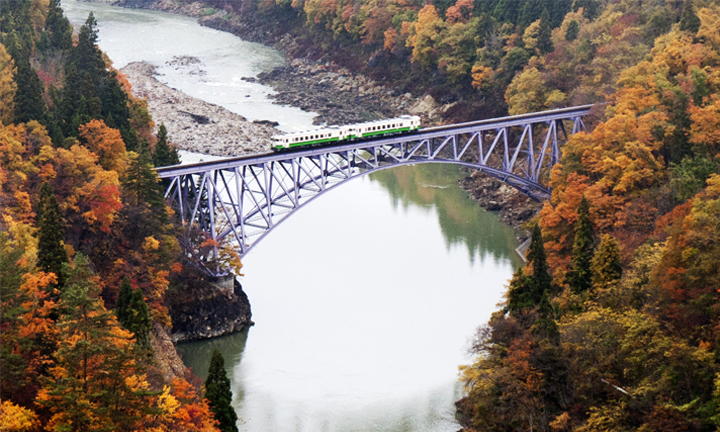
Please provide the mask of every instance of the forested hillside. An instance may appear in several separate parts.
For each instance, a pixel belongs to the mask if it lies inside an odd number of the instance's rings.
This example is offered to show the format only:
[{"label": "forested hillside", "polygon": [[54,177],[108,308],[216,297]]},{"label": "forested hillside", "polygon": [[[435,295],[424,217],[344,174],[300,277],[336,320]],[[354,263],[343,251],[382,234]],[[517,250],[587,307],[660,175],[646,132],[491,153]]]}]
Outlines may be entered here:
[{"label": "forested hillside", "polygon": [[[642,18],[620,10],[632,2],[617,2],[597,10],[597,18],[568,14],[581,24],[577,40],[555,39],[553,48],[536,67],[532,63],[513,79],[506,94],[511,112],[541,92],[551,94],[559,88],[539,86],[549,66],[569,52],[579,54],[579,45],[570,51],[564,49],[583,37],[584,31],[605,21],[614,24],[599,38],[609,42],[590,62],[606,61],[603,74],[585,74],[580,67],[568,79],[577,80],[567,95],[593,94],[609,101],[602,120],[590,132],[574,135],[563,149],[562,161],[551,172],[552,199],[545,203],[535,225],[526,268],[518,271],[510,282],[507,303],[479,333],[473,348],[478,358],[461,372],[469,395],[458,405],[470,428],[478,430],[626,431],[716,431],[720,426],[720,175],[720,138],[717,132],[720,119],[720,6],[714,2],[685,2],[681,19],[651,43],[643,29]],[[603,58],[604,52],[625,51],[625,55]],[[654,9],[643,1],[643,8]]]},{"label": "forested hillside", "polygon": [[527,265],[511,279],[506,303],[480,331],[473,347],[477,360],[461,370],[468,396],[457,404],[466,429],[482,431],[717,431],[720,425],[720,134],[720,2],[708,0],[585,0],[563,1],[519,0],[432,1],[392,0],[264,0],[239,3],[211,0],[202,22],[280,44],[290,55],[331,61],[396,85],[399,91],[429,92],[443,103],[454,103],[446,113],[446,120],[467,120],[604,101],[588,131],[574,135],[564,147],[562,160],[551,173],[552,198],[531,225],[534,234]]},{"label": "forested hillside", "polygon": [[[0,291],[2,306],[0,321],[0,397],[2,405],[0,428],[4,431],[60,430],[107,430],[204,431],[217,430],[213,414],[192,376],[171,378],[160,372],[151,343],[156,329],[171,326],[166,301],[182,282],[199,277],[180,249],[170,211],[163,202],[163,187],[153,168],[179,162],[162,125],[157,137],[144,101],[132,98],[127,81],[113,67],[96,45],[97,29],[92,13],[75,35],[57,0],[1,0],[0,5],[0,265]],[[214,247],[199,237],[194,241],[199,250]]]},{"label": "forested hillside", "polygon": [[[622,71],[634,65],[648,55],[657,37],[665,34],[680,23],[684,26],[692,25],[691,2],[683,0],[456,0],[247,0],[242,2],[227,0],[204,0],[200,20],[207,25],[237,33],[244,37],[276,44],[291,56],[331,61],[396,86],[399,91],[430,92],[439,102],[456,104],[445,113],[448,120],[458,121],[603,101],[613,92]],[[168,8],[169,3],[152,0],[117,0],[121,4]],[[700,10],[714,1],[697,0],[694,9]],[[176,4],[188,4],[191,0],[179,0]]]}]

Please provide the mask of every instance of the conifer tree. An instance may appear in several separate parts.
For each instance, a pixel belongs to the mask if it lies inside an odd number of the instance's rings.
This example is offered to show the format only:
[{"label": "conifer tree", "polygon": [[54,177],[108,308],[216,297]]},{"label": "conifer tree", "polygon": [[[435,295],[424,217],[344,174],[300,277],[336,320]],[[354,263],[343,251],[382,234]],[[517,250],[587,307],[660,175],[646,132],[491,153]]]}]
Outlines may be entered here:
[{"label": "conifer tree", "polygon": [[125,276],[122,281],[119,290],[118,296],[116,302],[115,313],[118,320],[126,329],[128,328],[126,324],[128,319],[129,310],[133,292],[129,277]]},{"label": "conifer tree", "polygon": [[577,39],[579,32],[579,24],[577,20],[572,20],[568,25],[565,36],[565,40],[569,42],[571,42]]},{"label": "conifer tree", "polygon": [[133,204],[146,203],[154,210],[158,212],[158,216],[165,221],[166,215],[164,208],[164,192],[162,184],[158,176],[150,162],[147,154],[143,155],[139,155],[131,156],[129,165],[126,171],[123,181],[123,186],[125,190],[130,196],[134,200]]},{"label": "conifer tree", "polygon": [[535,322],[532,328],[532,333],[537,336],[549,339],[554,342],[558,341],[560,336],[557,324],[555,321],[555,312],[551,303],[547,292],[545,292],[542,297],[538,309],[539,318]]},{"label": "conifer tree", "polygon": [[70,25],[69,20],[65,17],[62,9],[60,6],[60,0],[50,0],[45,26],[48,37],[49,48],[59,50],[69,50],[72,46],[72,28]]},{"label": "conifer tree", "polygon": [[44,87],[42,82],[35,71],[30,64],[29,53],[26,54],[16,48],[15,50],[10,51],[17,67],[17,72],[15,79],[17,86],[14,101],[14,105],[15,123],[24,123],[32,120],[36,120],[42,123],[45,123],[45,106],[42,96],[44,92]]},{"label": "conifer tree", "polygon": [[680,22],[680,31],[687,31],[694,34],[699,30],[701,23],[694,9],[693,0],[686,0],[684,5],[682,14]]},{"label": "conifer tree", "polygon": [[527,259],[531,266],[532,270],[532,274],[530,277],[532,289],[532,298],[535,305],[540,303],[543,293],[547,292],[553,294],[554,289],[552,283],[552,277],[549,272],[549,267],[547,263],[546,255],[540,227],[536,224],[533,229],[530,246],[527,255]]},{"label": "conifer tree", "polygon": [[38,234],[38,264],[44,271],[55,273],[58,281],[57,286],[62,288],[64,284],[64,270],[63,266],[69,261],[63,243],[63,235],[62,218],[56,198],[49,184],[46,181],[41,187],[36,219],[36,224],[39,229]]},{"label": "conifer tree", "polygon": [[522,268],[519,268],[511,280],[508,289],[508,310],[511,314],[534,307],[535,303],[533,297],[532,283],[530,277],[524,274]]},{"label": "conifer tree", "polygon": [[591,288],[592,284],[591,262],[594,254],[594,243],[592,223],[589,218],[589,205],[587,199],[583,196],[578,209],[578,217],[575,226],[575,236],[571,258],[571,269],[568,273],[567,278],[573,292],[578,293],[584,292]]},{"label": "conifer tree", "polygon": [[540,23],[538,33],[537,43],[537,47],[541,54],[546,54],[551,52],[554,50],[553,43],[551,39],[552,33],[552,28],[550,20],[550,16],[546,8],[544,8],[540,18]]},{"label": "conifer tree", "polygon": [[573,11],[578,11],[579,8],[583,8],[583,16],[588,19],[593,20],[598,14],[600,6],[597,0],[575,0],[573,4]]},{"label": "conifer tree", "polygon": [[153,156],[153,163],[155,167],[160,167],[179,164],[181,162],[176,148],[169,145],[168,140],[167,130],[163,122],[160,124],[157,135],[157,142]]},{"label": "conifer tree", "polygon": [[610,235],[606,234],[601,237],[601,241],[597,251],[593,257],[591,267],[593,283],[596,288],[602,288],[607,287],[620,280],[622,273],[622,261],[619,246],[615,238]]},{"label": "conifer tree", "polygon": [[148,399],[150,395],[143,368],[139,362],[128,332],[122,329],[112,313],[108,312],[99,297],[100,287],[90,269],[87,257],[78,253],[72,266],[66,265],[68,277],[66,287],[62,294],[61,307],[65,314],[58,324],[61,330],[60,345],[56,353],[56,362],[46,377],[42,378],[43,386],[35,402],[49,409],[52,414],[47,426],[48,430],[73,430],[78,431],[101,430],[132,430],[136,424],[136,420],[149,412],[151,403]]},{"label": "conifer tree", "polygon": [[224,359],[217,347],[213,352],[207,378],[205,382],[205,397],[215,418],[219,423],[219,429],[224,432],[237,432],[237,415],[231,403],[232,399],[232,393],[229,380],[226,373],[224,363]]},{"label": "conifer tree", "polygon": [[142,290],[138,288],[133,290],[129,279],[126,275],[121,284],[116,304],[115,313],[121,325],[126,329],[134,334],[138,345],[144,348],[149,348],[149,335],[152,325],[152,321],[149,314],[149,309],[145,301]]},{"label": "conifer tree", "polygon": [[139,346],[146,349],[150,348],[150,331],[152,327],[152,321],[149,312],[149,308],[144,298],[144,295],[141,289],[137,288],[132,294],[128,310],[128,319],[127,324],[123,326],[133,333]]}]

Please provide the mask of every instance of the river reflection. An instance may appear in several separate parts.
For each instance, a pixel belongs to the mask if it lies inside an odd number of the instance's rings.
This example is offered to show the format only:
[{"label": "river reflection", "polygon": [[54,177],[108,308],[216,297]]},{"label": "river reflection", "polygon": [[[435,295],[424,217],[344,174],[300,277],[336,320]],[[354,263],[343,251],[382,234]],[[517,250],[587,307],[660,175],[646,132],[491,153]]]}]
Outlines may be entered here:
[{"label": "river reflection", "polygon": [[185,360],[203,378],[212,346],[247,344],[241,355],[229,348],[227,368],[232,378],[236,409],[243,420],[241,431],[293,431],[456,431],[453,402],[461,396],[456,367],[471,360],[464,354],[477,325],[486,322],[504,293],[504,287],[519,259],[514,258],[515,235],[492,214],[481,209],[456,184],[463,174],[458,167],[429,164],[396,168],[348,182],[287,219],[246,257],[242,282],[251,300],[256,326],[242,334],[211,341],[179,345]]},{"label": "river reflection", "polygon": [[498,260],[511,260],[517,267],[523,264],[514,251],[517,244],[512,228],[498,222],[496,215],[483,209],[474,201],[468,198],[467,193],[458,186],[458,182],[468,174],[457,166],[442,164],[422,164],[415,166],[404,166],[371,174],[370,179],[383,185],[389,193],[394,207],[406,208],[411,205],[436,209],[440,228],[446,240],[448,248],[458,244],[466,245],[470,260],[492,258]]}]

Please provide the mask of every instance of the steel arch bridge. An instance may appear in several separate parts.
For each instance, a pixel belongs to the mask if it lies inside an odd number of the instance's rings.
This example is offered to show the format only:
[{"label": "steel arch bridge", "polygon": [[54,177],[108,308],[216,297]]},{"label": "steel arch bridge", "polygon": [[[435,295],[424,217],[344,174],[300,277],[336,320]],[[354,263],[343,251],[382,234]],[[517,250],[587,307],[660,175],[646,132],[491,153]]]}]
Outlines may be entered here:
[{"label": "steel arch bridge", "polygon": [[[241,257],[246,254],[288,216],[322,194],[349,180],[380,170],[408,164],[431,163],[452,163],[474,168],[503,181],[536,200],[548,199],[550,195],[548,183],[551,168],[559,161],[561,144],[568,140],[568,130],[573,134],[584,128],[583,118],[594,105],[575,107],[423,129],[413,134],[381,137],[370,140],[355,141],[334,146],[305,148],[288,152],[272,152],[195,164],[158,168],[157,172],[168,184],[165,197],[173,208],[187,233],[200,230],[216,244],[233,239]],[[217,277],[224,273],[219,268],[205,270]],[[217,258],[218,246],[210,254]]]}]

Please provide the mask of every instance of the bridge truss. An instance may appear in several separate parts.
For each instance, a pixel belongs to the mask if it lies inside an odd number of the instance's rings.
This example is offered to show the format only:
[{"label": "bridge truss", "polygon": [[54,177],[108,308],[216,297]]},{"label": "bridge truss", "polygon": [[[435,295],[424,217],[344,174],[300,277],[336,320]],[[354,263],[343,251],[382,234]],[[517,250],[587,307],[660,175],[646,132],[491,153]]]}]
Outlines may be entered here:
[{"label": "bridge truss", "polygon": [[[202,258],[218,258],[218,244],[232,240],[242,257],[288,216],[322,194],[351,179],[373,172],[402,165],[424,163],[453,163],[473,168],[499,179],[537,200],[547,199],[551,195],[548,185],[550,170],[560,159],[560,146],[569,139],[567,131],[574,133],[585,128],[582,119],[593,106],[589,105],[544,112],[423,129],[414,134],[382,137],[371,140],[351,142],[331,147],[302,148],[293,152],[260,154],[197,164],[159,168],[158,173],[168,184],[165,196],[188,233],[183,242],[188,246],[190,233],[200,231],[205,238],[214,240],[210,255]],[[218,268],[205,270],[217,276],[223,272]]]}]

